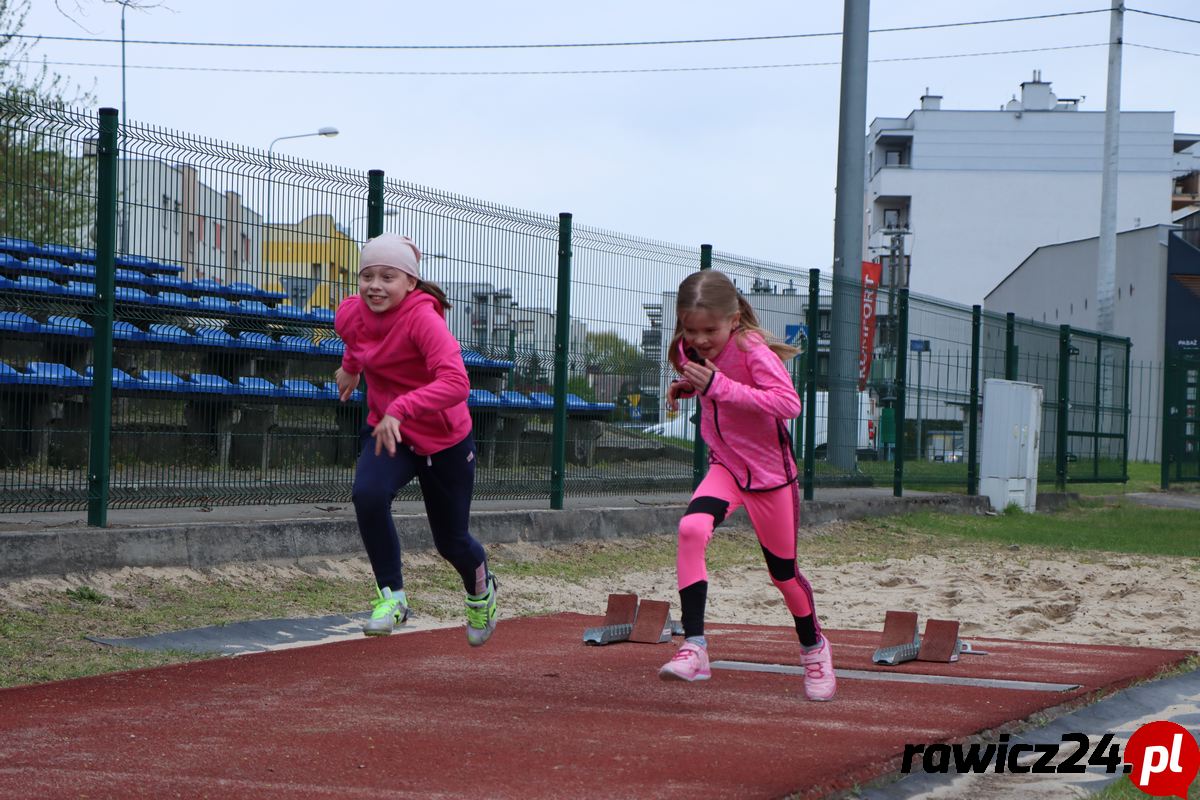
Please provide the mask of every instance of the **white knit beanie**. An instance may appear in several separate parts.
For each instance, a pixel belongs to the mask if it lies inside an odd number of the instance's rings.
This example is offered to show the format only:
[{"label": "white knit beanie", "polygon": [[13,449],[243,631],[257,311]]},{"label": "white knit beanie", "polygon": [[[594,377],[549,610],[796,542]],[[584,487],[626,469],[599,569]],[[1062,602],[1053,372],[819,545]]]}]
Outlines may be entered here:
[{"label": "white knit beanie", "polygon": [[419,280],[420,276],[419,267],[421,252],[411,238],[393,233],[384,233],[367,241],[361,249],[360,260],[360,272],[368,267],[383,266],[400,270]]}]

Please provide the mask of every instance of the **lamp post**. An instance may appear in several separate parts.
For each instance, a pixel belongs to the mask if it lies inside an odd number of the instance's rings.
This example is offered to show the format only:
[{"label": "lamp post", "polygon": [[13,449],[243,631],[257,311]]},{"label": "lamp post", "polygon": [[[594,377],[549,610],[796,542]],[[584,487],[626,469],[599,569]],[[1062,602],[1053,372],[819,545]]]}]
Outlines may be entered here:
[{"label": "lamp post", "polygon": [[339,135],[339,130],[335,127],[327,126],[321,128],[314,132],[276,137],[271,142],[268,148],[268,192],[266,212],[268,227],[272,214],[273,166],[273,151],[277,143],[284,140],[318,136],[331,138]]}]

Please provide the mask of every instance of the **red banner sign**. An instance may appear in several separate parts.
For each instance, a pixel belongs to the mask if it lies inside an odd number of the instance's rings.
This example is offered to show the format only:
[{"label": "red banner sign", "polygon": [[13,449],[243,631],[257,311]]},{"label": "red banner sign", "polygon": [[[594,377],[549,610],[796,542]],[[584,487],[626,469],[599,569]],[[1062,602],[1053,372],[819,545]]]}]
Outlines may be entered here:
[{"label": "red banner sign", "polygon": [[860,306],[860,351],[858,388],[860,392],[866,389],[872,363],[876,324],[876,305],[877,295],[882,275],[881,263],[863,261],[862,266],[862,294]]}]

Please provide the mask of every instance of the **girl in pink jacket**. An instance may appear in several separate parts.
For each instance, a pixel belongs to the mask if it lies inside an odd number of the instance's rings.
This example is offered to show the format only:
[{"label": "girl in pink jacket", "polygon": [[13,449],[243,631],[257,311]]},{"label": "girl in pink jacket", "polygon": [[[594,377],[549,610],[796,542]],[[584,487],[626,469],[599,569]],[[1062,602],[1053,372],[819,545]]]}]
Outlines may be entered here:
[{"label": "girl in pink jacket", "polygon": [[801,647],[800,660],[805,669],[805,693],[810,700],[830,700],[837,691],[830,650],[815,614],[812,589],[796,564],[800,506],[796,466],[787,422],[799,416],[802,405],[783,361],[799,352],[761,330],[754,310],[725,274],[710,269],[692,274],[681,283],[677,294],[676,329],[668,350],[670,361],[682,376],[668,388],[667,407],[677,411],[679,398],[697,396],[701,409],[701,434],[709,449],[710,470],[695,491],[679,527],[677,574],[685,641],[673,658],[658,671],[661,679],[695,681],[711,678],[704,627],[707,586],[705,550],[716,526],[744,505],[760,543],[771,578],[791,612]]},{"label": "girl in pink jacket", "polygon": [[420,251],[410,238],[386,233],[367,242],[360,252],[359,295],[346,298],[336,312],[335,328],[345,344],[342,364],[335,374],[341,400],[347,401],[365,374],[369,412],[352,493],[359,528],[377,583],[373,612],[363,629],[366,635],[386,635],[409,616],[403,584],[400,544],[390,510],[396,493],[416,476],[420,485],[436,550],[460,572],[466,593],[467,638],[472,647],[486,643],[496,625],[496,581],[488,570],[484,547],[469,533],[469,516],[476,463],[471,420],[467,405],[470,385],[458,343],[448,327],[444,313],[450,306],[441,288],[420,279]]}]

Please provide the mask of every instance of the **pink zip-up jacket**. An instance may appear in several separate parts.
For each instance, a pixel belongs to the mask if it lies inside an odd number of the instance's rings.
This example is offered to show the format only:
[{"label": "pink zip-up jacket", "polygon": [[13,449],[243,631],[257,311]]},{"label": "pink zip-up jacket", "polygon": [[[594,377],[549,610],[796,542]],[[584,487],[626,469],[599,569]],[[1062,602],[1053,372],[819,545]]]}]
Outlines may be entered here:
[{"label": "pink zip-up jacket", "polygon": [[348,373],[364,375],[367,382],[368,424],[374,426],[387,414],[398,418],[403,442],[419,455],[430,455],[460,442],[472,431],[472,424],[467,404],[470,386],[459,344],[449,329],[438,299],[423,291],[414,289],[397,306],[381,314],[371,311],[358,295],[349,297],[340,304],[335,316],[335,328],[345,344],[341,367]]},{"label": "pink zip-up jacket", "polygon": [[717,368],[708,387],[699,387],[698,395],[702,410],[701,434],[710,449],[709,462],[724,466],[745,491],[762,491],[780,488],[798,479],[787,422],[797,417],[802,409],[801,402],[787,369],[780,357],[769,348],[761,335],[751,332],[742,337],[735,333],[710,365]]}]

